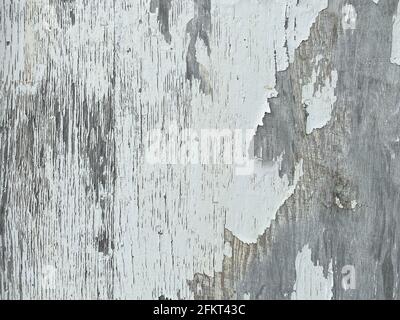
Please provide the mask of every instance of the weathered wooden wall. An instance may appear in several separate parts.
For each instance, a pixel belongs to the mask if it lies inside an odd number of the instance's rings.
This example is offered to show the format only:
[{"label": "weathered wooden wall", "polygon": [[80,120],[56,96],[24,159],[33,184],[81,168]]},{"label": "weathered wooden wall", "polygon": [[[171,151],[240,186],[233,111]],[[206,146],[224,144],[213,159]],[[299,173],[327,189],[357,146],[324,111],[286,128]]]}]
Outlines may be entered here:
[{"label": "weathered wooden wall", "polygon": [[[400,6],[396,0],[16,0],[0,0],[0,299],[155,299],[160,298],[293,299],[400,299],[400,228],[400,56]],[[250,132],[252,143],[250,172],[235,163],[184,162],[161,158],[169,147],[181,150],[187,131]],[[148,152],[155,146],[150,136],[159,131],[163,137],[149,161]],[[350,289],[342,284],[344,269],[355,275]],[[235,150],[224,139],[218,160]],[[194,138],[189,149],[199,141]]]}]

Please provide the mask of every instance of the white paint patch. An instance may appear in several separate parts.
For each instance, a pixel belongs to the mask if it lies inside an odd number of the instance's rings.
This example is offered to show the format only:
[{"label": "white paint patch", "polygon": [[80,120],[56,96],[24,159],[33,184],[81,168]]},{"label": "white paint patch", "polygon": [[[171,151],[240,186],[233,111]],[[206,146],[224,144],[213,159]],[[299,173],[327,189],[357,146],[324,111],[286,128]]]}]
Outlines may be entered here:
[{"label": "white paint patch", "polygon": [[69,28],[65,35],[66,39],[64,42],[65,49],[69,54],[67,59],[60,53],[60,57],[55,58],[65,64],[65,67],[72,68],[71,73],[75,82],[80,84],[79,88],[84,88],[89,99],[101,100],[108,91],[110,89],[114,70],[113,61],[115,52],[114,49],[115,44],[111,40],[114,35],[114,15],[113,2],[104,1],[96,7],[94,5],[92,13],[86,9],[86,3],[80,0],[75,3],[75,17],[76,23]]},{"label": "white paint patch", "polygon": [[46,66],[42,64],[38,64],[35,68],[32,81],[28,83],[24,83],[24,82],[20,83],[17,88],[17,92],[21,94],[30,94],[32,95],[36,93],[41,82],[45,75]]},{"label": "white paint patch", "polygon": [[[161,124],[199,129],[208,128],[228,128],[251,129],[256,127],[268,109],[266,99],[275,95],[275,72],[286,69],[296,47],[309,33],[309,28],[327,1],[295,0],[236,0],[218,10],[218,1],[212,1],[212,31],[210,35],[211,56],[200,39],[196,43],[197,57],[212,83],[213,96],[207,96],[186,81],[186,57],[189,41],[186,25],[196,14],[192,0],[172,1],[169,24],[172,43],[166,43],[155,14],[148,14],[148,6],[141,1],[129,1],[124,5],[114,5],[114,1],[100,0],[94,4],[81,0],[73,2],[74,24],[66,16],[58,17],[56,7],[45,0],[27,2],[15,0],[10,2],[16,15],[6,17],[3,33],[6,41],[11,40],[0,53],[3,63],[0,69],[0,79],[9,86],[17,81],[38,82],[48,74],[51,91],[66,98],[60,101],[60,111],[69,110],[68,140],[75,150],[80,150],[77,124],[82,117],[80,109],[92,114],[98,106],[93,103],[101,100],[112,92],[115,122],[112,133],[115,143],[115,185],[99,186],[99,196],[115,215],[103,225],[101,206],[86,189],[90,182],[90,164],[83,154],[59,148],[55,159],[47,150],[45,177],[49,184],[50,202],[42,201],[46,205],[44,218],[39,226],[28,217],[15,223],[30,226],[29,233],[35,235],[43,246],[25,248],[21,261],[32,261],[32,267],[24,269],[22,283],[27,284],[25,298],[38,297],[35,287],[28,285],[40,275],[33,266],[55,265],[54,278],[55,289],[50,298],[108,298],[111,288],[114,299],[155,299],[162,295],[172,298],[193,298],[187,283],[198,272],[210,275],[222,270],[222,257],[232,253],[224,242],[224,227],[229,226],[246,241],[255,241],[275,216],[277,210],[293,192],[302,173],[302,162],[297,165],[294,183],[290,184],[287,177],[279,177],[280,159],[268,169],[259,167],[254,176],[236,177],[232,166],[151,166],[144,163],[141,137]],[[98,251],[92,241],[108,227],[112,232],[114,246],[108,255]],[[10,217],[25,217],[20,208],[14,204]],[[11,194],[10,203],[19,203],[20,192]],[[13,267],[16,274],[22,269],[17,259]],[[104,168],[104,176],[109,178],[111,167]],[[74,97],[70,88],[72,81],[77,91]],[[76,108],[69,108],[74,99],[78,100]],[[29,259],[33,248],[40,250]],[[285,31],[287,16],[291,26]],[[59,20],[68,24],[59,28]]]},{"label": "white paint patch", "polygon": [[[338,208],[343,209],[345,208],[341,201],[338,197],[335,197],[335,203]],[[358,204],[356,200],[351,200],[350,204],[350,208],[354,211],[357,207]]]},{"label": "white paint patch", "polygon": [[280,177],[279,174],[282,158],[281,157],[269,167],[262,166],[260,162],[256,162],[255,173],[253,176],[245,176],[236,178],[231,189],[227,194],[230,194],[225,201],[229,209],[229,215],[227,215],[226,228],[230,230],[242,241],[248,243],[256,243],[258,236],[262,235],[275,217],[276,213],[284,203],[293,193],[303,173],[302,168],[302,160],[296,166],[294,180],[292,184],[289,181],[287,176]]},{"label": "white paint patch", "polygon": [[[54,35],[57,30],[57,16],[54,8],[46,4],[44,0],[30,1],[20,0],[16,0],[4,5],[10,8],[0,13],[0,19],[2,23],[0,30],[2,37],[0,37],[0,47],[5,49],[0,49],[0,87],[5,90],[9,89],[11,85],[15,86],[17,94],[26,94],[30,95],[36,93],[40,82],[45,76],[47,63],[48,65],[52,51],[52,43],[56,40]],[[54,30],[49,30],[52,25]],[[59,60],[60,56],[58,53],[57,57]],[[61,43],[57,43],[58,48]]]},{"label": "white paint patch", "polygon": [[4,91],[9,88],[11,84],[23,80],[21,75],[25,76],[26,43],[27,41],[25,32],[21,31],[27,29],[31,26],[26,25],[26,20],[25,13],[30,4],[26,4],[26,0],[16,0],[14,1],[8,1],[8,6],[9,10],[3,10],[0,13],[1,23],[0,30],[2,35],[0,38],[0,88]]},{"label": "white paint patch", "polygon": [[393,24],[392,39],[392,43],[391,60],[390,58],[391,63],[397,64],[400,65],[400,3],[398,6],[396,16],[395,14]]},{"label": "white paint patch", "polygon": [[330,76],[325,79],[323,84],[317,84],[317,79],[321,72],[319,62],[322,58],[318,56],[316,63],[317,67],[313,71],[311,78],[311,82],[302,87],[302,102],[305,106],[308,114],[306,126],[306,131],[308,135],[315,129],[324,127],[330,121],[333,106],[337,99],[335,95],[335,91],[338,78],[337,70],[332,70]]},{"label": "white paint patch", "polygon": [[354,30],[356,29],[357,17],[357,13],[353,5],[349,4],[346,4],[342,9],[342,26],[344,30]]},{"label": "white paint patch", "polygon": [[327,8],[328,4],[327,0],[320,1],[310,0],[304,0],[300,1],[294,0],[296,1],[288,1],[286,9],[286,14],[288,18],[287,23],[288,29],[285,31],[287,40],[289,62],[291,63],[294,61],[295,51],[302,41],[307,40],[310,34],[310,30],[318,15],[321,11]]},{"label": "white paint patch", "polygon": [[[231,115],[232,119],[227,119],[238,128],[255,128],[262,123],[265,113],[270,111],[268,99],[278,95],[275,89],[276,81],[276,72],[286,70],[290,62],[294,61],[295,51],[303,40],[308,39],[311,27],[321,10],[325,9],[328,4],[327,0],[320,1],[308,0],[272,0],[268,1],[250,0],[239,0],[231,1],[212,1],[213,25],[214,29],[211,34],[211,67],[210,71],[214,87],[219,88],[219,94],[214,96],[218,104],[225,105],[224,118]],[[205,59],[200,52],[199,57],[202,63]]]},{"label": "white paint patch", "polygon": [[224,254],[226,257],[231,258],[232,256],[232,248],[230,242],[225,242],[224,250]]},{"label": "white paint patch", "polygon": [[230,7],[234,6],[241,1],[243,0],[219,0],[218,2],[220,6],[225,6]]},{"label": "white paint patch", "polygon": [[291,297],[292,300],[331,300],[333,296],[332,290],[333,286],[333,281],[332,262],[330,263],[327,277],[325,277],[323,267],[319,265],[314,265],[312,258],[312,252],[308,245],[305,245],[297,255],[295,263],[296,269],[296,280]]},{"label": "white paint patch", "polygon": [[335,197],[335,203],[338,208],[343,209],[344,209],[344,207],[339,198],[337,197]]},{"label": "white paint patch", "polygon": [[377,4],[379,3],[379,0],[373,0],[374,3]]}]

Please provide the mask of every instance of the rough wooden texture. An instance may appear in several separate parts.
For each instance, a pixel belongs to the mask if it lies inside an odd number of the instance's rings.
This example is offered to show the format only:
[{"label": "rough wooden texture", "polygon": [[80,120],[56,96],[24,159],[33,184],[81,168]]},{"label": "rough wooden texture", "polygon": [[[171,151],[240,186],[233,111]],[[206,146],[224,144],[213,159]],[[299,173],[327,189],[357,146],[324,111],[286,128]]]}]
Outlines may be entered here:
[{"label": "rough wooden texture", "polygon": [[[159,298],[270,299],[399,299],[400,262],[399,241],[400,177],[400,7],[397,0],[94,0],[1,0],[0,9],[0,299],[155,299]],[[166,138],[159,143],[159,155],[183,148],[186,130],[254,131],[253,148],[249,148],[254,166],[250,172],[239,174],[237,163],[179,163],[176,159],[152,162],[146,157],[153,146],[150,136],[157,130]],[[343,285],[343,270],[353,270],[356,280],[349,289]],[[232,149],[225,139],[216,157],[220,161]]]}]

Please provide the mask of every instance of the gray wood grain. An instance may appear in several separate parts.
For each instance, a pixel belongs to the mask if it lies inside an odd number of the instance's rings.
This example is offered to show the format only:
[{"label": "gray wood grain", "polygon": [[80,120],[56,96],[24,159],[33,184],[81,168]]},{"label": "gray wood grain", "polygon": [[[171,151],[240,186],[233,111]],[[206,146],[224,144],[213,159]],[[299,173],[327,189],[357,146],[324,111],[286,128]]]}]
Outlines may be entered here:
[{"label": "gray wood grain", "polygon": [[[399,247],[400,129],[400,7],[397,0],[263,0],[95,0],[2,0],[0,10],[0,299],[399,299],[400,254]],[[228,136],[214,155],[216,163],[204,158],[189,162],[185,153],[200,146],[201,157],[211,149],[202,147],[203,132],[221,134],[250,133],[251,143],[243,148],[251,171],[242,171],[243,163],[225,162],[235,151]],[[163,138],[155,144],[150,137],[159,132]],[[187,132],[199,134],[187,142]]]}]

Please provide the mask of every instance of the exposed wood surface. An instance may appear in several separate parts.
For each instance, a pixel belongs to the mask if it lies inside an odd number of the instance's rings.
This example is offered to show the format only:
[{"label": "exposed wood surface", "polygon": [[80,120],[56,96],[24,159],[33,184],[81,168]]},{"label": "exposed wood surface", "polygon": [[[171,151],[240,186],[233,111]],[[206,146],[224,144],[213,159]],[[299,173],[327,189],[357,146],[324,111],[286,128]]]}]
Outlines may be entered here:
[{"label": "exposed wood surface", "polygon": [[[399,299],[400,245],[400,8],[398,0],[6,0],[0,0],[0,299],[349,299]],[[227,134],[244,143],[244,162],[237,163],[235,144],[225,137],[218,149],[203,144],[205,134]],[[192,148],[201,148],[198,161],[185,157]],[[158,133],[162,138],[154,143],[153,139]]]}]

